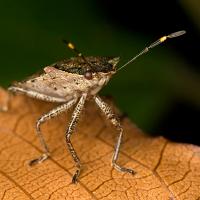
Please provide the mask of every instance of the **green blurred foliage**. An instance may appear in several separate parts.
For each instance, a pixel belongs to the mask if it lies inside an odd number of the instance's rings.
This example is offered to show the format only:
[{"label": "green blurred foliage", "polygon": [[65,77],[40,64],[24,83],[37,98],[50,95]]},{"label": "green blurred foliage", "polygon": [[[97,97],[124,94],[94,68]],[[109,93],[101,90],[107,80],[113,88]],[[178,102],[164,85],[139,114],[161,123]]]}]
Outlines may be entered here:
[{"label": "green blurred foliage", "polygon": [[[73,41],[80,50],[86,55],[115,55],[121,57],[120,65],[133,56],[147,44],[148,44],[161,35],[150,38],[146,35],[134,34],[118,28],[106,21],[101,12],[96,6],[94,1],[90,0],[82,1],[66,1],[62,0],[58,1],[37,1],[39,0],[25,1],[21,0],[15,1],[6,0],[2,1],[0,17],[1,23],[1,35],[0,39],[1,49],[1,64],[0,71],[1,77],[0,84],[6,86],[14,80],[20,80],[33,73],[41,69],[45,66],[61,59],[73,56],[73,53],[68,50],[61,42],[63,38]],[[166,44],[155,49],[147,55],[141,58],[115,75],[108,85],[104,88],[101,94],[107,94],[112,95],[122,111],[126,112],[133,120],[137,124],[144,129],[149,130],[165,112],[173,99],[177,95],[199,106],[200,98],[197,88],[200,84],[198,78],[192,80],[183,69],[187,68],[184,59],[168,48]],[[184,37],[178,38],[184,42]],[[187,85],[184,83],[187,79]]]}]

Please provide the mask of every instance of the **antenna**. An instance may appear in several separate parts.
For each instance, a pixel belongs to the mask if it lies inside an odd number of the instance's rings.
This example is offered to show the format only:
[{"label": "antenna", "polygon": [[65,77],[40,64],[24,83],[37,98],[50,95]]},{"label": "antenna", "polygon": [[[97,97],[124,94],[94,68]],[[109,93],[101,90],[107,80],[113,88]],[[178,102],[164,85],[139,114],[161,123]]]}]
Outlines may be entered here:
[{"label": "antenna", "polygon": [[137,59],[137,58],[146,53],[151,49],[157,46],[167,40],[167,38],[173,38],[178,37],[186,33],[186,31],[184,30],[180,30],[182,31],[178,31],[170,34],[166,36],[164,36],[152,43],[148,46],[146,47],[139,53],[131,59],[121,67],[116,71],[118,71],[122,69],[123,68]]},{"label": "antenna", "polygon": [[66,44],[69,49],[75,52],[77,56],[82,58],[89,66],[92,71],[92,69],[93,68],[91,64],[92,63],[89,63],[83,54],[77,50],[74,44],[65,40],[63,40],[64,44]]}]

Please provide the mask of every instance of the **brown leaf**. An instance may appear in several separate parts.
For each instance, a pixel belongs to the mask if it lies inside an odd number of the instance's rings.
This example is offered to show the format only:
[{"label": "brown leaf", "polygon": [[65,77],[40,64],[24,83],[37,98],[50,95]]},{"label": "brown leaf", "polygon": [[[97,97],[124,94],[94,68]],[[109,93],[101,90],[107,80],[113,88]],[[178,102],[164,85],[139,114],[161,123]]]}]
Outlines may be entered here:
[{"label": "brown leaf", "polygon": [[[72,141],[84,165],[84,169],[80,176],[78,184],[71,184],[72,175],[75,171],[74,164],[65,144],[64,134],[69,121],[70,114],[63,113],[58,117],[47,122],[41,127],[52,153],[52,157],[43,163],[32,167],[28,167],[28,161],[36,157],[41,154],[41,147],[35,133],[35,123],[37,118],[43,113],[48,111],[55,105],[35,100],[21,95],[18,95],[12,98],[11,107],[8,112],[0,113],[0,199],[5,200],[15,199],[20,200],[30,199],[45,200],[63,199],[72,200],[95,200],[99,199],[106,200],[110,199],[133,200],[176,200],[195,200],[200,199],[200,148],[193,145],[173,143],[161,137],[153,138],[147,136],[126,118],[121,121],[125,130],[124,139],[119,159],[119,163],[132,168],[137,172],[135,175],[125,174],[119,172],[113,169],[110,164],[117,133],[112,126],[104,120],[103,116],[92,102],[87,104],[76,132],[72,137]],[[0,91],[0,103],[6,98],[7,93]]]}]

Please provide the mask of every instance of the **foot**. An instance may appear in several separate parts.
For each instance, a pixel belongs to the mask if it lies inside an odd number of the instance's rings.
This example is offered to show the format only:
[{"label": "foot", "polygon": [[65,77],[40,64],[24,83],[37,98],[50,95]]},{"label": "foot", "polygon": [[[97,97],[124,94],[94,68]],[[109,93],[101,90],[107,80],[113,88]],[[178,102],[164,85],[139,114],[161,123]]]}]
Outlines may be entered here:
[{"label": "foot", "polygon": [[133,169],[122,167],[115,163],[112,163],[113,167],[117,170],[121,172],[126,172],[132,174],[132,175],[136,173]]},{"label": "foot", "polygon": [[6,105],[1,105],[0,108],[0,112],[7,112],[8,110],[8,106]]},{"label": "foot", "polygon": [[42,154],[41,156],[37,158],[30,161],[29,164],[31,166],[41,163],[46,160],[49,156],[48,154]]},{"label": "foot", "polygon": [[73,174],[72,183],[75,184],[76,184],[78,180],[78,178],[80,174],[80,169],[77,169],[74,175]]}]

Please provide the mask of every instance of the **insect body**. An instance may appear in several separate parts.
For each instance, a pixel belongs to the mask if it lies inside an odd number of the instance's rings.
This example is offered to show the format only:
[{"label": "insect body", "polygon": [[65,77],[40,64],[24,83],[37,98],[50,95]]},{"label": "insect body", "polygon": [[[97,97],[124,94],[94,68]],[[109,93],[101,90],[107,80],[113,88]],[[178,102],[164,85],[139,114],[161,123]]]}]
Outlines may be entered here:
[{"label": "insect body", "polygon": [[87,61],[93,64],[94,71],[88,71],[87,66],[89,65],[80,57],[76,57],[56,63],[51,65],[44,68],[44,73],[40,74],[40,75],[33,78],[31,77],[25,81],[17,83],[8,90],[14,90],[25,93],[30,96],[40,99],[55,102],[66,102],[72,99],[78,99],[83,93],[87,93],[89,95],[94,95],[108,82],[111,77],[116,71],[115,67],[119,60],[119,58],[103,57],[86,57]]},{"label": "insect body", "polygon": [[24,81],[16,83],[7,89],[12,92],[22,93],[34,98],[50,102],[56,102],[61,104],[40,117],[36,123],[36,132],[44,151],[44,153],[39,157],[29,162],[31,166],[35,164],[40,163],[47,159],[50,155],[50,152],[42,134],[39,126],[46,121],[69,109],[71,107],[76,104],[75,109],[74,110],[65,135],[66,143],[69,150],[76,165],[77,170],[73,176],[72,181],[75,184],[81,171],[81,162],[71,142],[71,136],[78,122],[80,115],[85,103],[89,99],[93,99],[106,117],[115,126],[119,133],[119,134],[112,159],[112,166],[119,171],[134,174],[134,170],[123,167],[117,164],[120,146],[122,140],[123,130],[119,121],[107,103],[106,103],[98,96],[98,92],[102,89],[103,86],[107,84],[111,76],[141,55],[145,53],[150,49],[165,41],[167,38],[171,38],[179,36],[185,33],[185,31],[179,31],[163,37],[150,45],[143,50],[137,55],[120,68],[117,71],[116,66],[119,61],[119,57],[85,57],[80,53],[76,49],[72,43],[67,43],[68,47],[77,53],[77,57],[72,58],[58,62],[44,68],[44,72],[39,75],[32,76]]},{"label": "insect body", "polygon": [[[72,115],[72,119],[66,132],[66,138],[67,146],[76,164],[77,170],[71,182],[75,183],[80,172],[81,166],[80,161],[71,143],[70,138],[78,121],[81,112],[87,99],[92,97],[100,108],[116,127],[120,131],[120,135],[122,135],[122,129],[116,117],[109,107],[100,97],[96,96],[99,91],[109,80],[116,71],[115,67],[119,60],[119,58],[103,57],[85,57],[87,62],[80,57],[76,57],[53,64],[44,68],[44,72],[38,76],[29,78],[25,81],[16,83],[12,86],[8,88],[9,91],[22,93],[34,98],[46,101],[61,103],[60,105],[49,112],[41,116],[36,123],[36,131],[44,150],[44,154],[38,158],[30,161],[30,165],[40,163],[49,157],[50,153],[40,130],[40,124],[56,116],[60,113],[65,111],[77,103],[74,111]],[[115,167],[121,171],[127,171],[133,173],[131,169],[122,168],[116,164],[117,157],[119,152],[119,146],[121,142],[121,136],[120,136],[114,157],[112,162]],[[93,67],[92,70],[87,69],[90,62]]]}]

